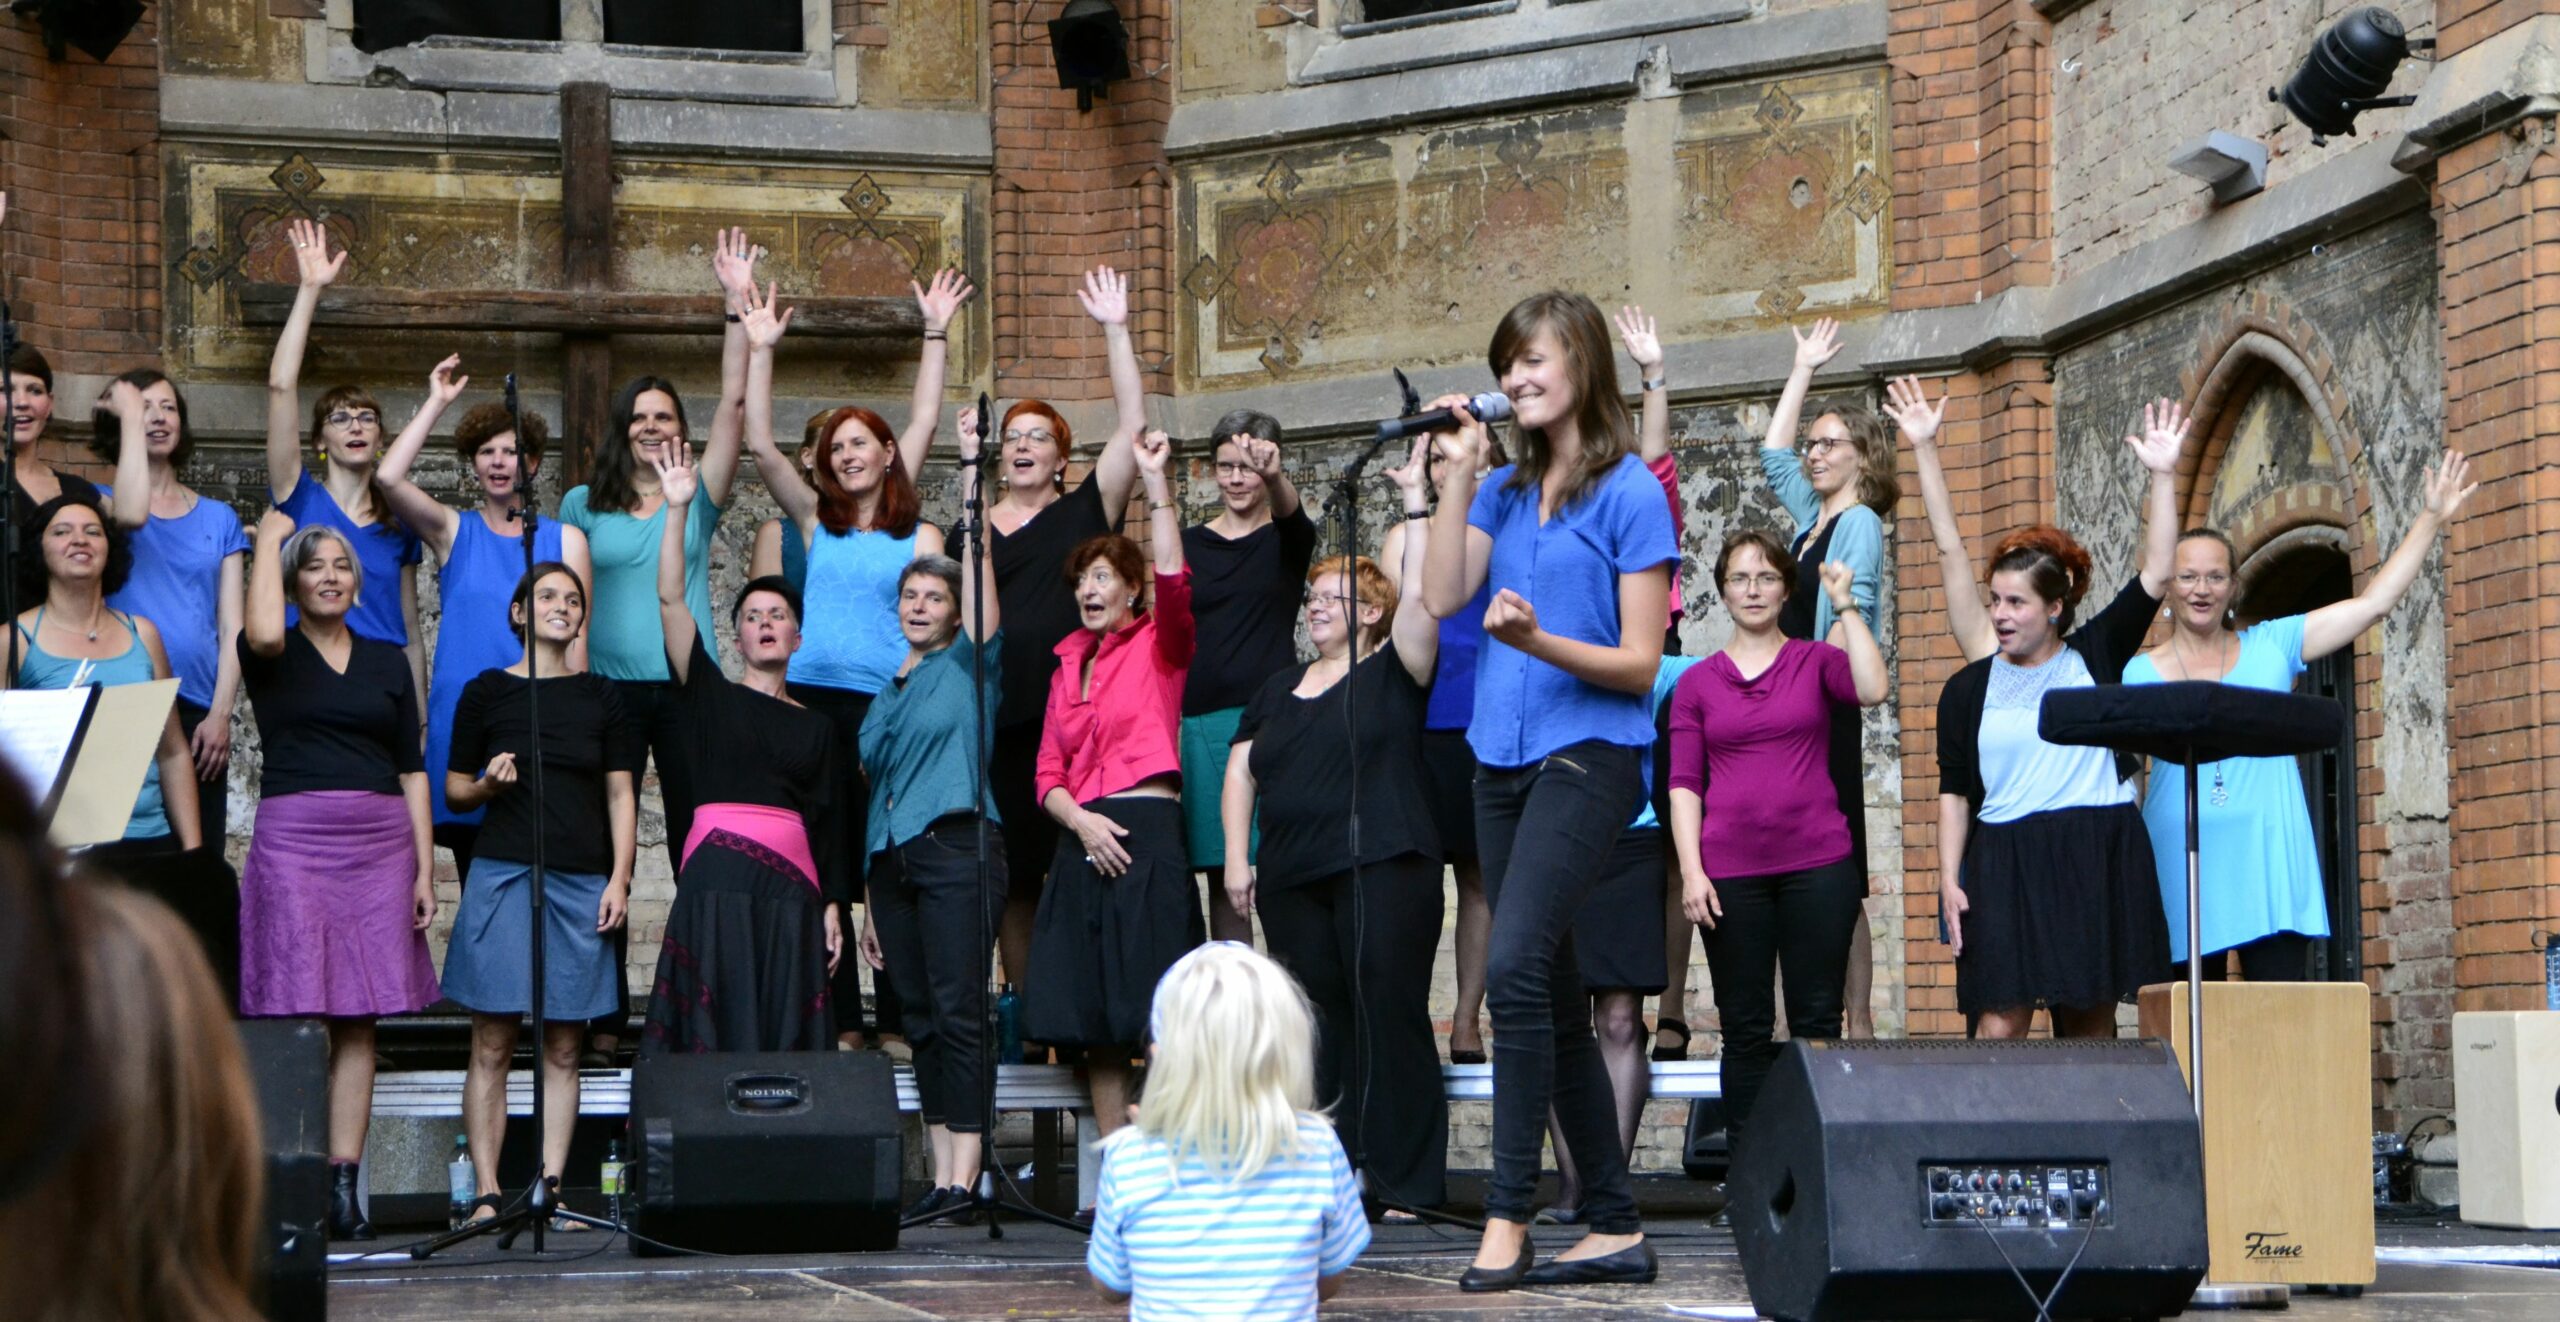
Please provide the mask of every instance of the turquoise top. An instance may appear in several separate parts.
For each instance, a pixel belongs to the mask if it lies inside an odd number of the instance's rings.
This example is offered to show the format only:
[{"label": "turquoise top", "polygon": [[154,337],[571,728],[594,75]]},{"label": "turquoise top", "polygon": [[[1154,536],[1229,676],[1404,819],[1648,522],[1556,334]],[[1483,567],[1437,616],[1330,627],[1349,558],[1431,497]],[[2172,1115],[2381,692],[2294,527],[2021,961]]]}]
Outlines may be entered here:
[{"label": "turquoise top", "polygon": [[[802,647],[789,659],[788,682],[870,694],[882,691],[910,651],[898,618],[899,576],[914,559],[915,530],[900,538],[885,531],[854,530],[838,535],[820,525],[809,540],[803,595]],[[797,530],[786,525],[785,540],[798,536]]]},{"label": "turquoise top", "polygon": [[[1880,518],[1866,505],[1857,503],[1838,515],[1826,558],[1849,566],[1853,575],[1852,598],[1873,636],[1881,642],[1879,582],[1883,548],[1883,530]],[[1813,529],[1821,517],[1821,502],[1803,473],[1801,460],[1795,451],[1763,448],[1760,453],[1764,476],[1795,523],[1800,535]],[[1812,640],[1826,641],[1836,613],[1826,592],[1816,594]]]},{"label": "turquoise top", "polygon": [[[562,501],[558,521],[581,529],[587,539],[594,581],[590,586],[588,649],[590,670],[614,680],[664,682],[669,679],[657,592],[657,569],[666,507],[663,503],[648,517],[589,510],[589,488],[582,485],[568,492]],[[708,581],[708,554],[722,511],[705,492],[688,504],[684,543],[686,562],[686,601],[707,654],[719,661],[718,636],[713,624]]]},{"label": "turquoise top", "polygon": [[[87,684],[114,685],[151,682],[155,677],[148,650],[142,646],[135,617],[117,610],[113,614],[129,630],[130,644],[126,652],[109,659],[62,658],[43,650],[23,626],[18,629],[27,646],[18,672],[17,687],[29,689],[66,689]],[[157,755],[150,762],[123,839],[158,838],[171,834],[161,784]],[[41,628],[45,608],[37,607],[37,628]]]},{"label": "turquoise top", "polygon": [[[970,691],[973,644],[964,631],[942,650],[925,655],[905,677],[893,677],[872,702],[859,733],[859,755],[870,789],[865,856],[873,855],[914,839],[940,816],[971,811],[971,787],[979,769],[969,747],[979,708]],[[989,723],[1001,702],[1001,629],[986,644],[982,686]],[[991,823],[1001,820],[992,797],[980,798],[978,809]],[[991,744],[980,746],[977,757],[991,756]]]},{"label": "turquoise top", "polygon": [[[1665,655],[1660,661],[1650,699],[1650,708],[1658,724],[1680,677],[1689,669],[1707,658],[1703,656]],[[1651,783],[1657,761],[1649,749],[1644,764],[1648,785],[1647,796],[1639,812],[1628,827],[1632,830],[1654,829],[1663,825],[1655,813]]]},{"label": "turquoise top", "polygon": [[[2322,938],[2332,931],[2320,860],[2297,760],[2287,757],[2225,759],[2199,768],[2200,927],[2206,952],[2217,953],[2281,931]],[[2152,842],[2174,959],[2186,959],[2185,768],[2154,759],[2142,811]],[[2306,666],[2301,653],[2305,617],[2298,615],[2258,623],[2241,633],[2239,659],[2222,682],[2288,693]],[[2147,654],[2128,663],[2122,680],[2127,685],[2165,682]]]}]

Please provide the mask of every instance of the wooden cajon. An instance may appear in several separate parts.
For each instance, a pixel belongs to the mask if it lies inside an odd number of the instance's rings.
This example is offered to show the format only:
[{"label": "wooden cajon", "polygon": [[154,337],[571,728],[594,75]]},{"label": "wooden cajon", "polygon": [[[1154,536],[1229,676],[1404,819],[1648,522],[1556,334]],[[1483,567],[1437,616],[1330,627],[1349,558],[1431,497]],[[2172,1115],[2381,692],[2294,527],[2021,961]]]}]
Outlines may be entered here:
[{"label": "wooden cajon", "polygon": [[2466,1223],[2523,1229],[2560,1230],[2560,1010],[2508,1012],[2459,1012],[2453,1022],[2457,1155],[2460,1177],[2462,1218]]}]

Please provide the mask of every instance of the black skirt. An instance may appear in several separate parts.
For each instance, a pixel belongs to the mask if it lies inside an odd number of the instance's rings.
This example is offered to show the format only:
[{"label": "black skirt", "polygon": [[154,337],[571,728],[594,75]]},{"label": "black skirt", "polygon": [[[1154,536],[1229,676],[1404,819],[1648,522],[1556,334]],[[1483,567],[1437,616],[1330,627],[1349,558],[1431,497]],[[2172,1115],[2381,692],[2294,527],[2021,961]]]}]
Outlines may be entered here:
[{"label": "black skirt", "polygon": [[1473,783],[1478,765],[1464,730],[1424,730],[1422,749],[1426,799],[1440,842],[1444,862],[1474,861],[1479,857],[1474,816]]},{"label": "black skirt", "polygon": [[1034,920],[1022,998],[1023,1035],[1029,1040],[1065,1047],[1134,1047],[1144,1039],[1156,983],[1176,959],[1207,940],[1201,898],[1190,869],[1180,801],[1169,797],[1107,797],[1086,806],[1127,830],[1121,842],[1132,860],[1123,875],[1105,878],[1086,859],[1076,834],[1062,830]]},{"label": "black skirt", "polygon": [[833,1050],[835,1039],[824,932],[824,902],[809,884],[750,841],[715,831],[687,859],[669,913],[643,1027],[642,1054]]},{"label": "black skirt", "polygon": [[2123,804],[2037,813],[2007,823],[1974,823],[1959,875],[1969,905],[1962,917],[1963,952],[1956,961],[1958,1004],[1965,1016],[2035,1007],[2087,1009],[2134,1000],[2143,985],[2157,980],[2168,959],[2167,932],[2149,837],[2137,806]]},{"label": "black skirt", "polygon": [[1587,896],[1573,923],[1573,945],[1582,981],[1588,992],[1631,991],[1651,995],[1666,989],[1666,834],[1658,828],[1622,830],[1600,877]]}]

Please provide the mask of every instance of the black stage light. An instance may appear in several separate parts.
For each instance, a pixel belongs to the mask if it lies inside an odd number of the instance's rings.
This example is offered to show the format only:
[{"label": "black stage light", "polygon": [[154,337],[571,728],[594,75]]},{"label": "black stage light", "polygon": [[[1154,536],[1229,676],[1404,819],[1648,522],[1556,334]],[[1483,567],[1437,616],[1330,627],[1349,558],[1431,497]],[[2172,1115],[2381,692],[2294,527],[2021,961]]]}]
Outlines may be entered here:
[{"label": "black stage light", "polygon": [[75,47],[104,63],[141,18],[144,7],[140,0],[12,0],[8,8],[13,15],[34,15],[50,61],[59,62],[66,58],[66,47]]},{"label": "black stage light", "polygon": [[1068,0],[1058,17],[1048,22],[1060,87],[1077,89],[1079,110],[1090,111],[1095,95],[1107,96],[1108,84],[1130,77],[1127,30],[1112,0]]},{"label": "black stage light", "polygon": [[2346,15],[2318,37],[2302,66],[2281,90],[2269,88],[2269,100],[2280,102],[2313,132],[2313,144],[2323,146],[2330,135],[2353,135],[2355,117],[2364,110],[2414,105],[2415,95],[2383,96],[2398,65],[2414,50],[2435,48],[2434,39],[2409,40],[2399,19],[2388,10],[2371,6]]}]

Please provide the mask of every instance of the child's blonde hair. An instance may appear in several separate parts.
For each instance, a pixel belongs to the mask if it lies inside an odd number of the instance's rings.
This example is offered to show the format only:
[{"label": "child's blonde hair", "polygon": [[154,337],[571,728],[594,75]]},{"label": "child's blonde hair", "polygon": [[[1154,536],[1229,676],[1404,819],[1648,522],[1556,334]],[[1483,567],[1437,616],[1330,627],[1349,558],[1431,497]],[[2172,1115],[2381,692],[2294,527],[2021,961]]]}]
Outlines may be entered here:
[{"label": "child's blonde hair", "polygon": [[1303,991],[1285,970],[1247,945],[1224,940],[1200,946],[1175,963],[1156,985],[1149,1028],[1154,1042],[1139,1119],[1127,1129],[1149,1134],[1168,1145],[1176,1161],[1192,1153],[1230,1182],[1251,1179],[1275,1158],[1298,1151],[1300,1116],[1314,1112],[1312,1008]]}]

